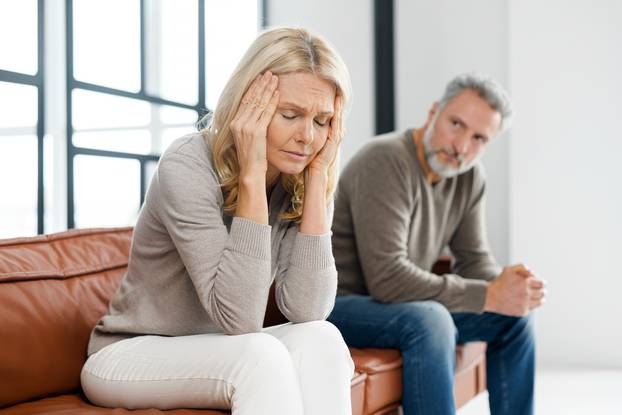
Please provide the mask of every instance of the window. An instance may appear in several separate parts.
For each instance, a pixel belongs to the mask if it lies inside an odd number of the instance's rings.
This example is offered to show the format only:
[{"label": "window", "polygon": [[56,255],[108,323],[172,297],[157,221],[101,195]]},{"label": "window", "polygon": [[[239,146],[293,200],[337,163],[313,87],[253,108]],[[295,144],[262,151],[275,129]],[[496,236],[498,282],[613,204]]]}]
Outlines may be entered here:
[{"label": "window", "polygon": [[[0,35],[3,39],[18,38],[20,42],[0,42],[0,115],[0,138],[0,173],[3,197],[0,206],[0,237],[24,236],[76,227],[121,226],[134,224],[160,155],[176,138],[196,130],[194,124],[209,108],[213,108],[225,82],[260,27],[262,3],[255,0],[222,1],[206,0],[69,0],[63,2],[47,2],[41,0],[0,3]],[[49,87],[44,94],[44,79]]]},{"label": "window", "polygon": [[[221,67],[229,73],[257,31],[258,5],[255,0],[241,3],[188,0],[112,0],[97,2],[90,0],[68,1],[68,93],[67,97],[72,138],[68,143],[68,227],[130,225],[134,223],[159,156],[173,140],[194,130],[194,124],[216,100],[206,103],[206,92],[216,96],[226,80],[217,70],[206,70],[206,53],[213,59],[213,67]],[[206,19],[212,23],[206,36]],[[114,20],[114,31],[108,30]]]}]

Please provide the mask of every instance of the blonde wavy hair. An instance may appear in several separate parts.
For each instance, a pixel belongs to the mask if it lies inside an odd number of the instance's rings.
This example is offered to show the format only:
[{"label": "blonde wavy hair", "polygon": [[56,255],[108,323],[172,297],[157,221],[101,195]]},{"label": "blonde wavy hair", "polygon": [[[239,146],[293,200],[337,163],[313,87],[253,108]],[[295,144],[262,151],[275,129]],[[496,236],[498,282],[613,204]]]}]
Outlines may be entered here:
[{"label": "blonde wavy hair", "polygon": [[[224,196],[224,211],[232,214],[237,208],[240,167],[230,125],[246,92],[255,78],[260,74],[268,70],[277,75],[297,72],[308,73],[333,83],[342,98],[344,116],[349,106],[351,94],[351,81],[346,65],[334,49],[321,37],[301,28],[275,28],[261,33],[250,46],[237,66],[224,88],[213,114],[209,114],[198,124],[206,126],[201,131],[212,147],[214,167],[219,178]],[[303,214],[304,172],[295,175],[281,174],[281,182],[291,198],[290,208],[281,215],[284,220],[300,221]],[[327,203],[331,203],[338,179],[338,155],[328,169]]]}]

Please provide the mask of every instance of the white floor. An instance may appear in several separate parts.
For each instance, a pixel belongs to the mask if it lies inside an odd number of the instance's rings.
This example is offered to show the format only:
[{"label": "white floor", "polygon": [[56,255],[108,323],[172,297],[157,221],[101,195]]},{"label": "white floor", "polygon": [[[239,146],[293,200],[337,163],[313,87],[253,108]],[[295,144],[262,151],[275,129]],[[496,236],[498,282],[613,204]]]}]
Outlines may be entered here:
[{"label": "white floor", "polygon": [[[536,382],[536,394],[535,415],[541,415],[622,415],[622,370],[555,370],[550,369],[539,371]],[[489,414],[488,401],[488,395],[485,393],[474,399],[458,411],[458,415],[482,415]]]}]

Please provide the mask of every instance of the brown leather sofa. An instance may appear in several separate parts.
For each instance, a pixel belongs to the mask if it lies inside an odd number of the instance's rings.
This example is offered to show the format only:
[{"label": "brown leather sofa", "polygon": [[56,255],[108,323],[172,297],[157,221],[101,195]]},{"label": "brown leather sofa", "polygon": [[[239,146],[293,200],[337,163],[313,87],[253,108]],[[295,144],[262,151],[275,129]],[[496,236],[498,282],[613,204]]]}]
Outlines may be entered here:
[{"label": "brown leather sofa", "polygon": [[[79,375],[86,356],[86,347],[91,329],[107,308],[108,302],[123,277],[127,264],[132,232],[132,228],[74,230],[56,234],[0,241],[0,409],[0,414],[126,414],[129,410],[103,408],[91,406],[80,391]],[[353,414],[363,415],[397,414],[401,395],[401,358],[397,350],[365,349],[350,349],[357,370],[352,380]],[[456,402],[459,407],[485,389],[484,344],[480,343],[458,348],[455,395]],[[165,412],[172,414],[224,414],[220,411],[180,409]],[[273,303],[266,314],[266,324],[278,322],[281,317]],[[136,414],[155,414],[161,412],[154,409],[131,411]]]}]

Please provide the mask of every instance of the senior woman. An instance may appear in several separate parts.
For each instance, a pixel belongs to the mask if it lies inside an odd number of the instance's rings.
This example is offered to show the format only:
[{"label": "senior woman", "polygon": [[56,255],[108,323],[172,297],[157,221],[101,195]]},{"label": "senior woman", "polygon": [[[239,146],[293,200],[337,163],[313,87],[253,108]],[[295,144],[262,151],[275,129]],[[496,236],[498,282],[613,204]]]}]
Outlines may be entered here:
[{"label": "senior woman", "polygon": [[[342,114],[350,95],[350,80],[346,66],[334,50],[319,37],[301,29],[280,28],[264,32],[251,45],[223,90],[211,121],[203,131],[177,139],[161,157],[134,231],[128,270],[105,315],[92,332],[81,380],[87,398],[99,406],[133,408],[197,408],[230,409],[234,415],[261,414],[351,414],[350,381],[354,368],[347,348],[338,330],[325,320],[333,306],[337,281],[330,237],[333,192],[337,181],[337,155],[342,136]],[[277,306],[291,323],[262,329],[270,285],[274,280]]]}]

